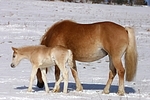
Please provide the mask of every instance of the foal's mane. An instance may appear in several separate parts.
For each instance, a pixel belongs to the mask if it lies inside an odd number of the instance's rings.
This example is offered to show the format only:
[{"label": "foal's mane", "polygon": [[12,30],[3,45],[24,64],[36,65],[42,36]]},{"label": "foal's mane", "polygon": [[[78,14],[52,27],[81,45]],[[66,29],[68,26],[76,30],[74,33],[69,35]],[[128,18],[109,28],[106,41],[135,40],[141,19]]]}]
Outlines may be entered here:
[{"label": "foal's mane", "polygon": [[32,52],[36,49],[40,47],[38,46],[24,46],[19,48],[18,48],[20,52]]},{"label": "foal's mane", "polygon": [[42,36],[40,44],[42,45],[46,45],[46,47],[49,39],[50,38],[51,38],[53,32],[58,25],[64,22],[74,22],[70,20],[61,20],[63,21],[59,21],[52,25],[46,32],[46,33]]}]

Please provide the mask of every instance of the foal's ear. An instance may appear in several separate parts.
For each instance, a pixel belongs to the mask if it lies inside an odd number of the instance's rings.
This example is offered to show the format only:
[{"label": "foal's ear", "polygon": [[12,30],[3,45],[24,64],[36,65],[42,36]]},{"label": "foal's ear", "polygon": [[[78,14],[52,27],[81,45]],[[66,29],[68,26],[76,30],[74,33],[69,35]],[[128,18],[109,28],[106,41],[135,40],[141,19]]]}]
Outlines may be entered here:
[{"label": "foal's ear", "polygon": [[12,49],[15,53],[18,49],[14,47],[13,48],[12,46]]}]

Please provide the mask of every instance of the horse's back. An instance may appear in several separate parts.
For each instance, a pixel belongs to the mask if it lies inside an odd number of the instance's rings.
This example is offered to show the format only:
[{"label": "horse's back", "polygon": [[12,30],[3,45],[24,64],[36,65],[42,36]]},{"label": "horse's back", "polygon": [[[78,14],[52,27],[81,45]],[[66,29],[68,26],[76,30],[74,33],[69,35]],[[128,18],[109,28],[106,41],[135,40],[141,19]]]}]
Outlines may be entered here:
[{"label": "horse's back", "polygon": [[[56,41],[57,39],[58,38],[63,41],[67,40],[65,41],[67,42],[68,40],[72,40],[72,41],[77,39],[79,41],[80,37],[83,42],[84,38],[84,37],[88,37],[88,38],[92,37],[94,40],[96,38],[100,38],[100,35],[123,35],[121,34],[127,35],[126,32],[125,28],[120,25],[117,24],[112,22],[107,21],[103,22],[100,22],[88,24],[83,24],[77,23],[69,20],[65,20],[61,22],[60,22],[55,25],[46,33],[48,37],[47,39],[50,38],[49,41]],[[91,36],[95,36],[93,37]],[[102,38],[104,38],[103,36]]]},{"label": "horse's back", "polygon": [[[100,22],[88,24],[83,24],[77,23],[69,20],[66,20],[59,22],[55,24],[48,30],[44,36],[45,36],[42,41],[41,44],[43,44],[47,46],[53,46],[53,44],[61,45],[64,43],[66,43],[63,45],[66,45],[68,41],[77,41],[76,43],[83,41],[87,42],[88,40],[88,39],[92,38],[93,40],[95,39],[97,40],[101,38],[105,38],[104,37],[100,35],[104,35],[120,35],[124,33],[126,33],[125,28],[120,25],[117,24],[112,22],[107,21],[105,22]],[[44,43],[42,43],[43,41]],[[45,42],[44,41],[45,39]]]}]

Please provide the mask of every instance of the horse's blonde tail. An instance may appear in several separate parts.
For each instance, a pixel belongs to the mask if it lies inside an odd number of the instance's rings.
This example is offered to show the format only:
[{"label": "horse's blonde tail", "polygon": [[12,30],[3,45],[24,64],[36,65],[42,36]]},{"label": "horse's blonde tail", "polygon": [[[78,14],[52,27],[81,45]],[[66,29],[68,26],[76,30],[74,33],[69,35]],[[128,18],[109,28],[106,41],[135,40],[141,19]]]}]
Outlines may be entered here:
[{"label": "horse's blonde tail", "polygon": [[132,81],[133,80],[136,73],[137,67],[137,50],[135,36],[134,29],[130,27],[125,27],[126,31],[128,32],[129,42],[125,55],[125,61],[126,75],[126,80],[128,81]]},{"label": "horse's blonde tail", "polygon": [[71,50],[68,50],[69,54],[68,60],[68,64],[72,69],[73,67],[73,55]]}]

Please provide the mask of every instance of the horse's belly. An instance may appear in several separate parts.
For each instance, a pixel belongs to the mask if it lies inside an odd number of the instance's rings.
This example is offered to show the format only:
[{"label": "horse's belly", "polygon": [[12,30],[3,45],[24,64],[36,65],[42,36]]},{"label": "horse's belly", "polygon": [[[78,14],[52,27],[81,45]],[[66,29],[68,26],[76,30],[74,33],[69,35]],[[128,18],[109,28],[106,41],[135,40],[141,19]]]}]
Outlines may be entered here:
[{"label": "horse's belly", "polygon": [[83,51],[83,53],[78,54],[80,53],[78,53],[73,56],[75,56],[75,60],[83,62],[90,62],[98,60],[102,58],[107,55],[107,52],[101,48],[96,49],[98,50],[91,50],[87,52],[88,51]]}]

